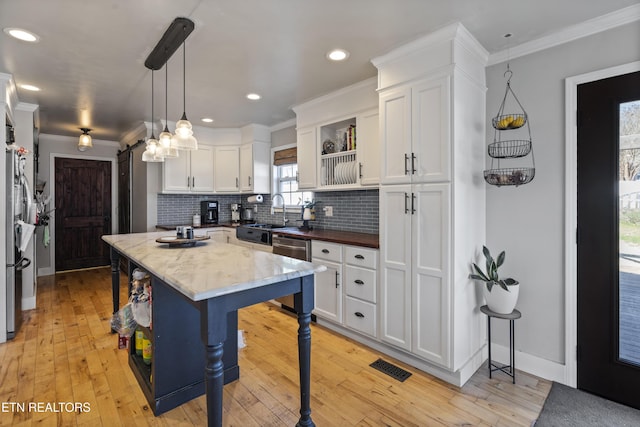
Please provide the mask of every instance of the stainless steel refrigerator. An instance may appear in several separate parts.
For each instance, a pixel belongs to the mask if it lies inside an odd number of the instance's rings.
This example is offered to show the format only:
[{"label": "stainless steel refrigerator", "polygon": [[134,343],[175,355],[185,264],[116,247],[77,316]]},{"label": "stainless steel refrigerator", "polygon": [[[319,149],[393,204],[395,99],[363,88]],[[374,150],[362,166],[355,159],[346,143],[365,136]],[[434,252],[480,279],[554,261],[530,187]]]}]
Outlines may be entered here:
[{"label": "stainless steel refrigerator", "polygon": [[23,257],[19,247],[22,238],[21,227],[17,222],[26,218],[28,200],[25,200],[25,178],[21,174],[20,162],[25,160],[19,156],[15,150],[7,149],[6,154],[6,210],[6,272],[7,336],[8,340],[14,338],[22,323],[22,312],[21,308],[22,298],[22,270],[30,265],[30,259]]}]

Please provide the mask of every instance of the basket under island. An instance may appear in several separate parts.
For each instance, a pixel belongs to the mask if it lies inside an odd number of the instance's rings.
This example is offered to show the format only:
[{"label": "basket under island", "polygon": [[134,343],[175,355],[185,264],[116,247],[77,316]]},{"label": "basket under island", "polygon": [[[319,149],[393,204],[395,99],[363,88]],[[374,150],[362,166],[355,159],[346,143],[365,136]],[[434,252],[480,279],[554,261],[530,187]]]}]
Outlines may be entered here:
[{"label": "basket under island", "polygon": [[148,272],[151,276],[153,294],[151,335],[154,347],[153,362],[147,376],[143,364],[139,363],[133,350],[130,359],[130,365],[156,416],[206,392],[208,426],[222,426],[222,407],[223,385],[239,378],[239,368],[237,364],[237,309],[294,293],[295,308],[298,315],[298,345],[300,380],[300,415],[299,426],[313,426],[310,407],[310,362],[311,338],[309,325],[314,304],[314,273],[324,271],[324,266],[234,245],[207,240],[192,247],[174,247],[156,242],[157,237],[167,236],[166,231],[102,236],[103,240],[110,246],[114,311],[119,307],[120,274],[119,268],[121,256],[129,260],[129,270],[138,267]]}]

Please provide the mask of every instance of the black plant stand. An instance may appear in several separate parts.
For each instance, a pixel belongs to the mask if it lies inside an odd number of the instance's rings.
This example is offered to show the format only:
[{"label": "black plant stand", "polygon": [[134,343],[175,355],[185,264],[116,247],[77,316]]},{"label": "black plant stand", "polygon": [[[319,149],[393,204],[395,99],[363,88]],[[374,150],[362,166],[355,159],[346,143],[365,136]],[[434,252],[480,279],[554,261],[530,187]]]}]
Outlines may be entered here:
[{"label": "black plant stand", "polygon": [[[492,378],[492,372],[499,370],[512,378],[512,383],[515,384],[515,325],[514,327],[515,320],[521,318],[521,312],[514,309],[510,314],[503,314],[497,313],[489,309],[486,304],[479,309],[488,316],[488,362],[489,378]],[[509,327],[510,331],[509,342],[509,346],[510,352],[508,365],[497,365],[492,362],[491,351],[491,319],[492,317],[509,320]]]}]

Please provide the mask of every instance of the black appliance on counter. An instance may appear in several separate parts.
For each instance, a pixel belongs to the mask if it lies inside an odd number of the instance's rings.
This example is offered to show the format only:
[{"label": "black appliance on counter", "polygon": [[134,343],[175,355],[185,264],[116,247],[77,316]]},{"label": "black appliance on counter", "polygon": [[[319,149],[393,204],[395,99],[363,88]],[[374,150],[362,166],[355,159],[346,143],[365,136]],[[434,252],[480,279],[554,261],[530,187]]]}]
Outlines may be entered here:
[{"label": "black appliance on counter", "polygon": [[281,225],[252,223],[250,224],[244,224],[236,228],[236,235],[237,239],[254,243],[262,244],[272,246],[272,230],[284,227]]},{"label": "black appliance on counter", "polygon": [[218,224],[218,201],[200,201],[201,211],[201,224]]}]

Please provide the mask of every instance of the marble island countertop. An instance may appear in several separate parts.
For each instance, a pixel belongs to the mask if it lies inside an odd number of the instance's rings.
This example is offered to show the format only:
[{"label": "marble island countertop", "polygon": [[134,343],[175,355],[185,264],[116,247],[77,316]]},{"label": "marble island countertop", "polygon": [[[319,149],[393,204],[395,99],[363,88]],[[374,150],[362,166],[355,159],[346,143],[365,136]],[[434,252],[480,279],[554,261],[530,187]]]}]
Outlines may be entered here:
[{"label": "marble island countertop", "polygon": [[193,247],[174,247],[156,242],[157,238],[167,236],[167,231],[115,235],[106,235],[101,238],[119,252],[193,301],[205,300],[214,297],[313,274],[326,270],[325,266],[234,245],[207,240],[198,243]]}]

